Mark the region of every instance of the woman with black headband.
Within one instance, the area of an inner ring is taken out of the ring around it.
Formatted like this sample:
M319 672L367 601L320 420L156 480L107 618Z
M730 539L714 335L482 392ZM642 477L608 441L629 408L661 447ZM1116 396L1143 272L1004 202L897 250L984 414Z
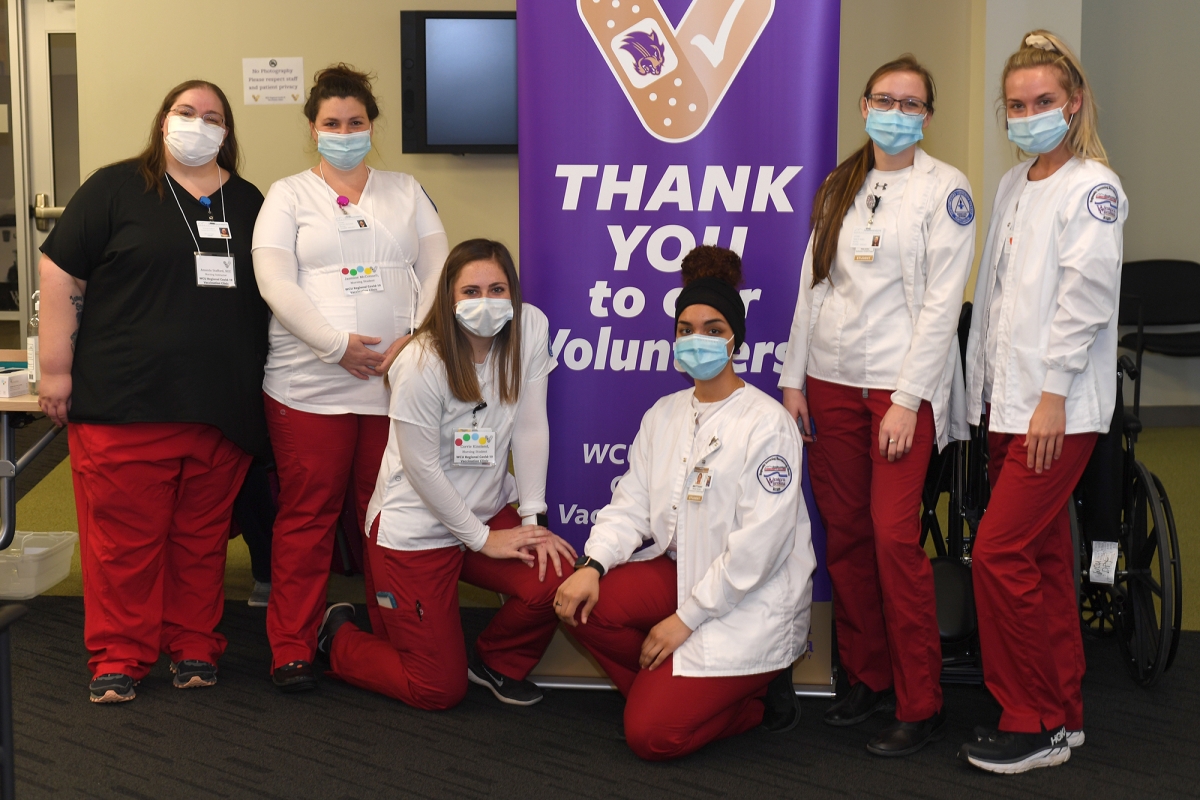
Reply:
M762 726L773 731L790 730L799 720L799 707L791 685L791 667L807 640L814 557L800 484L801 442L797 426L780 404L734 374L730 355L745 339L745 308L736 288L741 281L741 259L729 250L704 245L688 254L682 264L685 286L676 303L675 359L695 381L695 387L663 397L645 415L629 453L629 471L619 481L611 503L601 510L574 573L558 589L554 610L599 662L627 700L624 719L626 741L637 756L661 761L691 753L709 742Z

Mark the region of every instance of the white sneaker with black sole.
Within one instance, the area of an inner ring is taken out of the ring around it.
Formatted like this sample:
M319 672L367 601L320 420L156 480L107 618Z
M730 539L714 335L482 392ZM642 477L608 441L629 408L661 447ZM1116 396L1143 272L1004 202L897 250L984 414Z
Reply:
M1016 774L1043 767L1057 766L1069 760L1071 754L1064 725L1057 729L1034 734L993 731L962 746L959 756L973 766L990 772L1004 774Z
M503 703L521 706L529 706L540 702L544 696L542 690L529 680L519 680L505 676L487 667L478 655L472 654L468 663L467 677L470 682L487 688Z

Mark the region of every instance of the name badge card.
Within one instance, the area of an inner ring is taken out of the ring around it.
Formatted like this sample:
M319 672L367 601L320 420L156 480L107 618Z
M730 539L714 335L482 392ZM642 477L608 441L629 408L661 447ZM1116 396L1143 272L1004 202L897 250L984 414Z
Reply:
M370 292L384 292L384 287L381 269L374 267L364 267L360 265L356 267L342 267L341 272L343 291L346 296L353 296Z
M710 471L706 468L696 468L693 472L689 481L687 492L687 499L692 502L702 502L706 491L711 486L712 478Z
M454 465L465 467L493 467L496 463L496 454L494 438L494 431L487 429L461 429L456 432L454 440Z
M236 275L234 265L234 258L230 255L195 252L195 260L198 286L203 287L236 288Z
M368 229L368 223L365 217L361 215L348 214L344 214L336 217L336 222L338 230L343 232L364 229Z
M855 252L855 261L870 262L874 260L875 250L881 246L883 233L882 229L863 227L853 229L851 244Z
M224 239L227 240L231 239L231 230L229 224L223 221L202 221L198 220L196 223L199 237L204 238Z

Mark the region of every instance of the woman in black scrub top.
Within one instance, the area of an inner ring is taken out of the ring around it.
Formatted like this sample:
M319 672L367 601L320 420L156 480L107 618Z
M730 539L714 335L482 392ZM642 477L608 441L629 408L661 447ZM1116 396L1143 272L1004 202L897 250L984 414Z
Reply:
M170 657L176 688L211 687L227 640L214 630L222 615L225 557L232 505L252 457L268 455L261 389L266 352L268 312L255 283L249 246L263 194L237 175L239 156L230 104L217 85L191 80L169 91L157 113L146 149L136 157L99 169L80 187L41 249L41 408L58 426L67 423L79 525L92 703L134 700L135 686L164 652Z

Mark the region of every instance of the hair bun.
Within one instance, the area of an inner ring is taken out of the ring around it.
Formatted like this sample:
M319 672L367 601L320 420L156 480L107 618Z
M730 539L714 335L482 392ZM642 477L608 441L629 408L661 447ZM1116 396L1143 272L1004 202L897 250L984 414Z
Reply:
M684 257L681 266L682 281L685 286L701 278L714 278L724 282L737 289L743 282L741 258L735 251L713 245L702 245L695 248Z

